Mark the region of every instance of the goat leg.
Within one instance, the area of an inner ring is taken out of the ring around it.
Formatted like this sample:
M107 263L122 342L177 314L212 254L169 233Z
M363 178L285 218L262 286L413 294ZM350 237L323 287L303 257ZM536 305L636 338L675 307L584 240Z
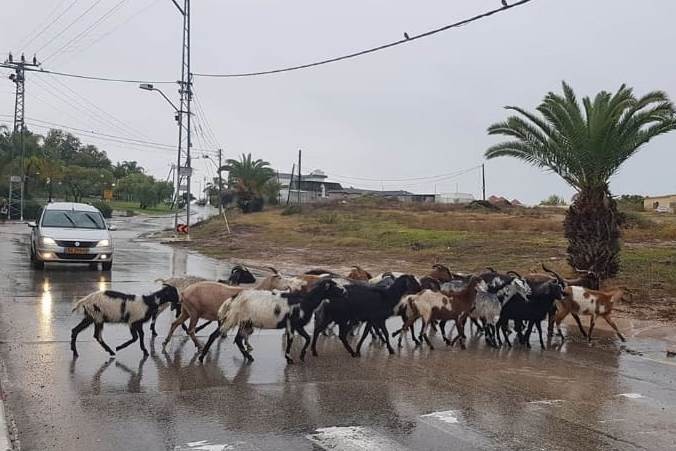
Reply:
M158 314L158 312L155 312L152 316L150 327L152 337L156 337L158 334L156 330L156 322Z
M79 333L91 325L94 321L92 317L86 314L82 321L72 329L71 334L71 348L74 357L78 357L79 355L76 348L76 339Z
M541 349L546 349L543 339L543 337L541 323L540 321L536 321L535 324L539 334L539 338L541 346Z
M292 347L294 331L291 327L289 320L287 318L286 331L286 335L287 341L286 345L285 356L287 363L288 364L293 364L294 362L290 355L291 347Z
M303 361L305 357L308 346L309 347L311 339L309 335L304 328L304 326L300 325L302 326L297 327L296 330L305 340L305 342L301 351L300 356L300 360Z
M245 359L249 362L253 362L254 360L250 353L244 348L242 341L243 341L242 329L241 326L238 330L234 340L235 343Z
M103 328L103 323L95 323L95 327L94 336L97 342L112 356L116 355L115 354L109 346L104 342L102 337L101 335Z
M211 321L207 321L195 328L195 331L196 333L199 332L208 326L213 322Z
M131 339L116 347L116 351L120 351L120 350L125 348L136 341L137 341L138 337L138 334L136 329L134 325L133 324L130 326L130 330L132 337Z
M423 320L420 337L421 337L421 342L423 339L425 343L429 346L430 350L434 350L434 348L427 334L427 331L429 323L428 323Z
M576 313L572 313L571 311L571 314L575 320L578 326L580 331L584 338L587 338L587 334L584 329L580 318L578 314Z
M386 324L385 320L381 320L379 326L380 331L382 331L382 335L384 338L385 343L389 353L391 355L395 354L395 352L390 343L389 339L389 335Z
M311 351L313 356L317 357L318 355L316 349L316 345L318 337L329 324L331 321L323 316L319 316L315 313L315 321L312 340L311 347Z
M219 326L215 331L211 333L207 341L200 354L199 359L200 362L203 362L205 356L213 343L221 334L220 327L220 323Z
M588 335L588 342L591 342L592 337L592 333L595 323L595 317L592 315L590 318L590 323Z
M607 314L602 316L605 321L614 329L617 335L620 339L623 342L627 341L619 331L617 326L613 320Z
M133 324L135 325L139 338L140 349L141 349L146 358L149 354L146 348L145 347L144 339L143 322L141 321L137 321L137 322Z
M342 343L346 349L352 357L358 357L359 354L354 351L347 340L347 335L349 330L347 324L342 321L339 325L339 338ZM369 327L369 323L367 323L366 328L364 332L364 335L368 334ZM314 347L315 340L313 340L313 345ZM364 337L362 337L363 342Z
M357 345L357 348L355 353L353 353L353 357L356 357L360 356L360 350L363 343L369 334L369 333L374 334L372 330L372 324L369 320L365 323L365 327L361 337ZM374 340L373 337L372 340Z

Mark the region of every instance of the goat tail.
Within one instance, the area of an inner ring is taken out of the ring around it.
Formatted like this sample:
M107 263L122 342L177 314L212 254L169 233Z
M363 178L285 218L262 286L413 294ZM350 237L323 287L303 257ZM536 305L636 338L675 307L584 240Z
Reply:
M238 304L237 297L225 300L219 308L217 315L220 326L221 334L226 335L229 330L239 324L239 306L234 304Z

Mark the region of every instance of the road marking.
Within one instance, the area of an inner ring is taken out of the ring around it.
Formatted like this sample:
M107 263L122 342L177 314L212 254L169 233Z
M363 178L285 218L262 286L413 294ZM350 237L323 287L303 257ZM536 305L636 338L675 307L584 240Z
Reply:
M566 401L559 399L554 399L552 400L546 400L530 401L529 404L540 405L549 405L547 406L557 405Z
M434 412L429 414L421 415L421 418L429 418L437 420L449 424L456 424L459 422L457 416L457 411L451 410L444 411Z
M206 440L200 440L202 441L190 442L180 446L174 447L175 451L229 451L237 449L241 445L245 444L245 442L236 442L232 444L222 444L210 443Z
M402 451L406 449L398 443L366 427L356 426L350 426L346 427L334 427L318 428L314 434L307 435L306 438L322 449L326 450L347 451L369 450L370 451L383 451L387 450Z
M616 395L631 399L637 399L644 398L644 396L642 394L638 393L624 393Z

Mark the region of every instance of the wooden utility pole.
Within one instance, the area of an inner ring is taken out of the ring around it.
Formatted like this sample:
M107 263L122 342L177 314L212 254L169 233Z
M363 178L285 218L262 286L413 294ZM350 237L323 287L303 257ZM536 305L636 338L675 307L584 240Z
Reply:
M485 165L483 164L481 165L482 173L482 197L485 202L486 199L486 193L485 174Z
M218 202L219 210L219 214L223 214L222 199L222 174L221 170L222 166L222 149L218 149L218 189L219 197Z
M291 192L293 184L293 180L295 169L295 162L292 166L292 168L289 183L288 188L286 205L288 205L289 204Z
M298 155L298 204L301 205L301 184L302 180L301 163L301 158L302 152L299 148Z

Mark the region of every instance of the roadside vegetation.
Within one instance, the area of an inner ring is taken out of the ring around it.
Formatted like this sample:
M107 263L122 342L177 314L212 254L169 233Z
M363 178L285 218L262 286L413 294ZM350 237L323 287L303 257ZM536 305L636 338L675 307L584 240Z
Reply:
M227 235L222 219L214 218L193 229L191 245L207 255L262 266L272 265L290 271L299 271L314 266L345 272L352 265L358 265L372 272L391 271L411 271L421 275L427 273L434 262L446 263L454 270L467 272L480 271L488 265L502 270L513 269L524 273L541 271L541 262L572 276L572 271L567 262L567 242L563 234L566 211L558 207L504 208L497 211L472 209L459 206L406 204L366 198L357 200L283 209L276 208L249 215L235 215L229 219L233 234ZM634 304L619 307L641 318L676 319L676 216L663 216L646 212L635 212L640 220L626 223L620 272L617 277L605 282L606 286L625 285L635 290Z
M114 210L136 210L152 212L168 212L173 192L173 185L145 174L143 169L134 161L124 161L113 164L105 152L92 145L82 143L76 136L60 130L51 130L44 136L24 131L24 165L26 177L24 188L24 218L34 219L43 204L52 201L95 202L104 213ZM8 128L0 126L0 203L7 203L9 188L9 175L21 175L21 142L19 134L10 132ZM105 206L104 196L106 191L113 196L113 202L109 203L110 209ZM12 206L13 217L18 218L18 202Z

